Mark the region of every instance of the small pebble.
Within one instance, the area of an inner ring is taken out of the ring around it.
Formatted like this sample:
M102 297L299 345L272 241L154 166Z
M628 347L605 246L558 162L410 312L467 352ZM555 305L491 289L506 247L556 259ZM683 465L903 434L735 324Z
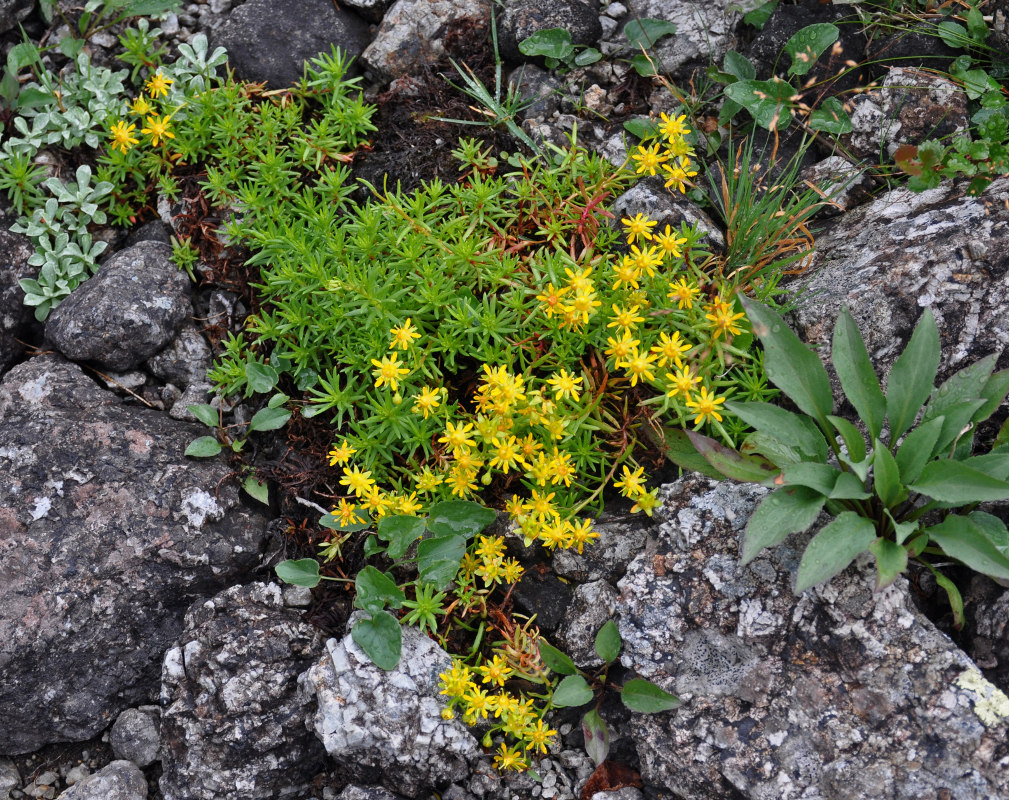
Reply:
M613 2L608 5L604 11L604 14L609 17L615 19L625 16L628 12L627 6L619 2Z
M68 771L65 777L65 780L68 786L72 785L82 780L90 775L90 771L87 766L81 764L74 767Z

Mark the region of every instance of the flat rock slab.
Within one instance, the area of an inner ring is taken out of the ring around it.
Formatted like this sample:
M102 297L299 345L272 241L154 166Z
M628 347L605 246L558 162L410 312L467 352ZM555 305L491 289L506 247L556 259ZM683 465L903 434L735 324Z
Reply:
M684 704L673 713L633 716L632 735L640 753L642 779L688 800L725 800L728 796L761 800L986 800L1009 796L1009 699L984 679L971 660L912 606L904 579L874 594L875 570L864 559L829 582L795 597L791 589L804 540L788 541L740 568L738 543L745 523L766 489L689 476L667 487L653 552L635 559L622 582L618 609L623 665L679 696Z
M159 413L128 406L60 357L52 355L33 358L10 371L0 384L0 676L0 754L29 753L50 742L87 740L109 726L122 709L158 699L162 654L182 630L183 614L192 602L240 581L257 565L267 540L266 517L241 505L236 482L225 480L231 469L221 461L194 461L182 455L187 444L206 429L172 420Z

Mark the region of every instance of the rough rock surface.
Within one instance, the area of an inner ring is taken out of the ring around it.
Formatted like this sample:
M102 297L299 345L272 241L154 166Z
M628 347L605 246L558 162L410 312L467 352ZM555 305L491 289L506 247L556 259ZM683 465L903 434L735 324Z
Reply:
M734 33L741 16L737 9L739 4L730 0L709 0L703 3L692 0L627 0L631 19L661 19L677 24L677 34L662 39L654 48L659 72L671 72L690 62L702 61L706 65L712 62L721 64L725 54L734 45ZM626 37L621 33L619 39L626 43Z
M575 590L572 601L565 610L563 621L557 632L558 645L583 669L590 669L600 666L604 663L596 653L594 647L595 637L600 628L612 617L617 604L618 592L606 581L596 581L578 586Z
M409 74L421 66L433 64L445 55L443 38L450 25L464 19L470 19L480 26L488 26L490 19L490 0L398 0L386 13L373 41L363 52L362 59L368 69L383 81Z
M835 216L851 209L867 200L874 185L872 180L864 169L853 164L842 156L832 155L803 170L801 177L817 188L827 203L818 213L822 216Z
M891 157L901 144L919 144L927 139L947 140L954 135L965 131L969 123L966 94L958 85L949 80L923 70L895 66L887 74L880 88L855 95L851 100L851 118L853 131L841 138L848 150L855 157L877 160L882 149Z
M611 211L618 217L612 223L620 228L619 218L641 213L658 223L654 231L663 232L668 224L673 231L679 231L681 223L696 225L698 230L707 235L701 241L700 246L722 251L726 245L723 232L707 213L693 203L681 197L677 197L664 188L662 178L656 177L640 181L614 201Z
M825 360L828 356L834 323L842 305L848 305L867 344L874 365L888 370L903 348L924 308L931 308L939 327L942 347L941 378L985 356L1009 348L1009 274L1009 179L995 180L980 197L965 196L966 183L944 183L940 187L917 194L898 188L843 216L818 238L808 276L801 281L808 298L795 313L799 337L816 347Z
M1009 700L982 677L974 664L911 605L904 579L874 594L875 571L864 559L828 583L795 597L791 589L803 542L788 541L742 568L738 559L741 530L766 489L691 476L666 487L656 552L637 558L620 584L619 628L624 642L622 664L679 696L684 704L670 715L636 715L633 730L644 780L690 800L723 800L737 793L753 800L864 800L942 798L989 800L1009 793Z
M145 241L117 253L106 262L92 278L82 284L49 315L46 324L46 339L69 359L76 361L94 361L106 369L124 371L132 369L163 348L172 340L191 311L189 278L170 260L171 248L159 242Z
M142 771L132 761L118 760L112 762L102 769L78 782L59 795L59 800L145 800L148 795L147 781Z
M402 796L393 793L381 787L362 787L354 785L346 786L336 800L401 800Z
M109 726L121 709L157 699L162 653L181 630L184 611L190 603L236 582L257 565L267 537L265 517L240 505L238 487L224 480L230 468L220 461L192 461L181 454L201 428L179 423L158 413L127 406L61 357L47 354L18 365L0 381L0 675L0 753L26 753L50 742L87 739Z
M212 365L212 353L207 342L194 325L185 325L169 345L147 361L147 368L157 377L183 388L195 383L206 381L206 376Z
M368 26L361 18L325 0L249 0L233 11L214 36L213 46L224 46L228 52L229 61L238 79L253 82L267 82L271 88L287 88L303 76L303 62L323 52L329 53L333 44L353 57L360 55L369 41Z
M439 695L439 674L450 668L452 660L437 644L413 628L403 627L402 656L396 668L387 672L374 665L348 634L341 640L329 639L322 659L298 679L306 696L315 699L319 707L310 723L333 760L364 783L380 784L409 797L417 797L422 788L445 782L468 780L476 773L494 774L490 759L483 755L473 734L459 719L444 720L440 715L444 704Z
M23 337L23 330L33 317L32 310L24 305L24 293L18 283L20 279L32 277L36 269L26 264L33 251L31 241L23 235L8 231L12 220L0 213L0 374L6 371L23 350L23 346L16 340ZM0 19L4 19L4 13L0 9Z
M18 23L27 18L31 13L35 6L35 0L0 0L0 33L3 33L16 27Z
M598 14L598 3L591 3L584 0L554 0L548 4L535 0L511 0L505 7L499 18L498 38L501 56L515 60L525 60L517 45L538 31L556 28L562 28L568 31L575 45L596 46L603 31Z
M323 767L325 752L316 737L304 726L310 710L305 698L298 698L298 676L318 657L322 647L318 631L299 620L300 612L285 608L281 588L275 583L231 587L210 600L194 604L185 615L185 632L165 656L162 678L162 706L163 772L159 785L165 800L214 800L237 790L247 799L308 797L310 782Z
M143 768L154 762L159 757L160 747L160 709L155 706L148 706L143 709L133 708L127 709L120 713L109 734L109 742L117 758L128 760Z

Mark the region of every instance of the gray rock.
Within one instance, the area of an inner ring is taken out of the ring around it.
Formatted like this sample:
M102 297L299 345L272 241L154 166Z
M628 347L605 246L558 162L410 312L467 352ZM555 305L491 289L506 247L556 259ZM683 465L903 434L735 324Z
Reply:
M240 503L238 486L225 480L231 468L221 461L184 459L183 450L204 429L167 419L163 414L127 405L57 355L45 355L16 366L0 383L0 628L0 754L31 752L50 742L86 740L106 728L122 709L157 699L162 653L181 630L184 610L193 600L212 595L255 569L268 538L263 514Z
M821 193L828 204L818 213L824 216L835 216L840 213L848 211L869 199L874 184L864 168L857 166L841 156L833 155L802 171L802 178L815 186Z
M197 382L206 382L207 374L212 365L212 355L209 345L194 325L185 325L168 346L147 361L147 366L151 373L163 380L183 388Z
M388 80L413 73L420 67L433 65L445 55L443 37L450 26L465 20L471 20L484 28L490 23L490 0L398 0L386 13L373 41L363 52L362 59L368 70L381 80Z
M509 75L507 84L514 86L520 97L529 104L522 112L522 118L549 117L560 108L560 92L562 84L556 76L532 64L524 64Z
M143 768L154 762L158 757L160 749L160 717L156 708L152 712L131 708L120 713L110 732L109 741L114 753L118 759L128 760Z
M796 330L802 340L813 345L826 361L829 352L834 323L842 305L850 307L874 364L886 374L908 339L924 308L931 308L940 330L942 359L940 379L986 355L1009 348L1009 258L1009 180L1000 177L978 197L965 196L966 183L943 183L940 187L918 194L899 188L838 218L832 227L819 234L809 271L801 282L808 298L795 313Z
M159 785L165 800L216 800L238 789L249 800L306 796L312 780L324 766L325 752L304 722L311 712L306 698L299 697L297 678L319 655L323 646L316 630L299 620L300 613L285 608L279 585L256 583L230 588L210 600L194 604L185 615L185 632L165 656L162 677L162 712L163 772Z
M171 248L159 242L145 241L116 254L105 263L94 277L83 283L49 315L46 324L46 339L67 357L76 361L96 361L100 367L118 371L132 370L169 343L191 311L189 278L170 261Z
M402 800L402 796L393 793L381 787L362 787L354 785L348 785L338 797L337 800Z
M316 700L318 709L310 723L332 759L355 779L385 786L409 797L417 797L425 787L469 778L475 773L494 774L490 759L484 755L470 730L458 719L445 720L440 716L445 704L439 694L439 675L451 667L451 658L437 644L414 628L403 627L402 655L396 669L386 672L375 665L348 634L341 640L329 639L322 659L298 679L306 698ZM353 624L361 615L354 615L349 624Z
M224 46L228 50L230 64L241 81L265 82L272 88L286 88L302 78L304 62L324 51L328 54L334 44L350 56L357 57L363 52L369 37L367 24L353 13L345 10L326 0L249 0L233 11L214 35L213 46Z
M590 800L644 800L644 795L639 789L632 787L626 787L613 791L607 791L594 793Z
M578 586L575 590L572 601L565 611L564 619L556 634L561 649L571 657L578 666L584 669L592 669L605 663L595 652L594 643L596 634L612 616L617 604L618 591L608 583L600 580Z
M983 678L973 662L919 612L909 598L905 579L874 594L875 569L865 557L829 582L795 597L791 588L804 540L789 540L740 568L739 545L741 530L766 489L689 476L665 488L656 553L638 557L622 582L619 613L623 665L681 697L684 705L669 714L632 716L632 729L645 782L692 800L721 800L732 795L761 800L918 800L923 797L989 800L1009 793L1009 700Z
M17 767L12 760L4 758L0 758L0 800L9 800L10 790L20 785L21 781Z
M361 18L370 23L379 24L382 20L384 15L392 4L393 0L348 0L342 4L354 10Z
M35 6L35 0L0 0L0 34L4 33L14 28L31 14Z
M899 146L905 144L917 145L927 139L949 140L953 135L966 131L969 125L967 98L963 89L950 80L926 71L912 68L894 67L889 70L880 87L851 97L851 118L853 130L841 138L848 152L860 159L878 159L882 150L892 157Z
M575 45L596 46L602 34L602 27L598 17L598 3L581 0L555 0L545 3L534 0L513 0L505 6L504 13L498 17L498 41L501 55L512 60L523 60L527 58L520 51L518 46L523 40L540 31L556 28L568 30Z
M189 405L196 405L207 404L214 390L208 383L200 382L193 382L177 398L172 401L169 412L170 417L177 420L192 422L198 421L189 409Z
M659 72L672 72L689 62L715 63L722 64L725 53L735 45L734 32L741 18L739 3L732 0L713 0L701 3L690 0L628 0L631 18L638 19L649 18L667 20L677 25L677 34L662 39L654 49ZM620 40L626 47L627 41L621 32Z
M974 624L973 639L970 651L972 656L996 685L1005 690L1009 690L1009 592L1005 591L998 593L990 591L985 594L995 596L983 597L973 610Z
M652 519L641 515L633 517L616 518L604 514L593 526L599 536L579 553L575 550L557 550L553 557L553 568L558 575L580 583L603 580L613 584L624 575L627 566L644 548L652 523Z
M0 213L0 374L6 371L25 349L18 339L27 339L25 332L33 317L31 309L24 305L25 292L20 288L19 280L34 277L36 270L27 263L34 251L30 240L23 235L13 233L8 230L12 221L6 216ZM0 9L0 20L5 19L4 13ZM1 9L4 0L0 0Z
M118 760L112 762L102 769L75 784L59 795L59 800L145 800L148 795L147 781L142 771L132 761Z
M706 212L681 195L675 195L665 188L662 179L656 176L641 180L615 200L611 210L617 217L612 224L619 226L619 218L640 213L659 223L654 230L662 232L668 224L674 231L679 230L681 223L685 222L689 225L696 225L698 230L706 234L705 238L700 241L701 246L718 251L724 250L725 244L724 234L719 227Z

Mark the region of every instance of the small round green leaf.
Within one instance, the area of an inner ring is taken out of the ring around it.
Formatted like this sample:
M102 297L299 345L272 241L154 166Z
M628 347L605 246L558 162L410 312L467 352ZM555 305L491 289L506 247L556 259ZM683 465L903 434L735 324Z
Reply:
M188 410L201 422L209 427L215 428L219 426L219 411L212 406L207 404L187 405Z
M249 431L267 431L281 428L291 418L291 412L285 409L268 407L262 409L255 414L250 421L249 427Z
M578 675L569 675L561 680L554 692L552 702L555 707L575 707L583 705L593 700L594 694L582 676Z
M796 32L785 45L784 51L792 57L792 63L788 71L790 75L805 75L812 69L820 55L839 38L839 29L831 23L817 23L805 27Z
M279 380L279 376L276 370L269 365L251 361L246 364L245 372L247 381L250 388L257 393L265 393L271 391L275 386Z
M296 560L286 560L279 563L275 569L277 576L286 583L298 586L313 588L321 581L318 562L310 557Z
M354 640L377 666L386 671L394 669L399 663L402 646L402 633L399 622L385 611L377 613L372 619L358 621L352 629L351 633Z
M249 475L243 483L243 489L252 497L265 505L269 505L269 488L267 483L258 481L254 475Z
M396 609L400 608L406 598L405 594L388 574L382 572L373 566L369 565L361 569L355 579L355 587L357 594L355 601L356 606L365 610L374 615L381 611L387 605L392 608Z
M497 519L497 512L471 501L453 500L437 503L429 509L428 529L437 536L460 535L470 539Z
M654 46L662 37L675 34L678 26L665 20L647 18L639 20L632 20L624 26L624 33L633 49L639 50L643 48L648 49Z
M676 709L681 703L679 699L649 681L642 679L632 679L625 684L621 692L622 703L629 709L640 713L654 713Z
M578 672L577 668L571 658L558 649L540 639L539 646L539 651L542 659L545 665L554 672L563 675L574 675Z
M214 456L221 452L222 447L219 441L214 436L203 436L194 440L186 449L184 455L199 458L205 458Z
M565 61L571 57L574 51L570 33L564 28L552 28L538 31L519 43L518 48L523 55L534 57L540 56Z
M619 655L622 644L621 638L616 623L612 620L608 620L600 629L595 638L594 647L597 654L607 663L614 662Z

